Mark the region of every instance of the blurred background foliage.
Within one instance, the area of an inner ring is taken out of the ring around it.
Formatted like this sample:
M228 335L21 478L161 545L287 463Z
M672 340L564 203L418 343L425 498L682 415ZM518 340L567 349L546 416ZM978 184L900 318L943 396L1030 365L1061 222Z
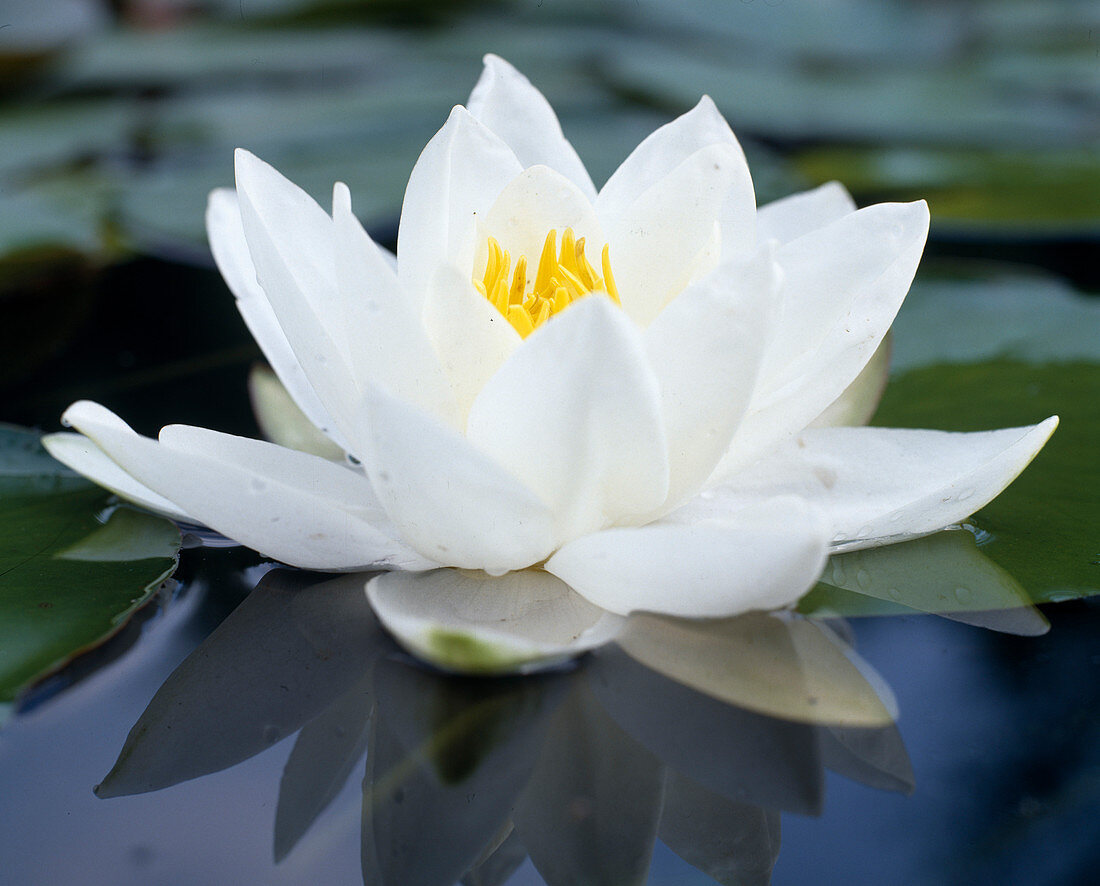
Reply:
M247 146L327 204L334 180L351 185L357 213L382 242L393 242L404 184L420 150L478 76L481 55L490 50L511 59L545 92L599 184L650 130L710 93L744 142L761 203L831 179L844 180L860 203L928 198L933 214L931 258L1003 258L1044 266L1087 290L1100 285L1095 254L1100 214L1100 4L1087 0L453 0L0 0L0 347L0 394L5 420L53 427L60 410L77 396L96 397L138 416L141 430L178 419L255 433L244 400L243 370L257 356L210 261L202 225L207 192L232 183L232 149Z

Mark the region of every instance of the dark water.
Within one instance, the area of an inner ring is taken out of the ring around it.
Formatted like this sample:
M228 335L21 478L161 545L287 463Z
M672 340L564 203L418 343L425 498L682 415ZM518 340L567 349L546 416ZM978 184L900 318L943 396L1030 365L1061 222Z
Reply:
M719 703L642 668L615 649L605 649L563 673L517 682L439 677L411 663L379 632L354 582L325 583L280 569L243 602L227 566L239 552L189 554L206 565L178 596L143 625L137 644L57 677L0 735L0 792L7 812L0 840L5 883L447 883L486 846L501 846L467 883L542 883L532 858L553 882L629 882L646 871L646 855L658 833L646 883L715 883L680 856L740 884L771 883L1088 883L1100 857L1095 822L1100 806L1100 695L1095 637L1100 615L1093 601L1046 606L1053 630L1038 639L1002 635L928 615L853 621L857 651L890 683L901 708L897 730L837 730L787 723ZM233 614L195 657L188 655L232 609ZM127 735L157 694L126 748Z

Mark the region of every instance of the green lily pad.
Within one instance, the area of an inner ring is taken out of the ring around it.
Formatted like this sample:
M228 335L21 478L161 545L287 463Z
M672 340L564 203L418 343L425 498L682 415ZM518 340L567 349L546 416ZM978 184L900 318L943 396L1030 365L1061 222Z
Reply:
M1032 424L1056 413L1062 418L1059 428L1039 456L1007 490L968 521L976 531L981 552L1017 580L1035 603L1050 602L1100 593L1100 544L1095 527L1100 524L1100 463L1095 442L1100 438L1100 364L1095 343L1100 337L1095 303L1039 280L1029 284L1003 280L1003 311L996 323L994 285L938 284L938 292L923 300L917 291L895 326L895 338L905 369L892 378L873 422L878 425L968 431ZM973 335L969 361L953 337L952 325L976 313L991 321Z
M178 529L166 520L123 508L109 508L110 496L52 460L41 448L35 432L0 425L0 711L8 708L23 688L116 633L176 567L180 539Z
M1059 429L1036 459L1003 494L969 520L979 531L982 552L1017 579L1035 602L1049 602L1100 593L1100 545L1095 528L1100 524L1100 469L1095 442L1100 438L1100 364L1081 362L1045 366L997 359L988 363L932 366L908 372L890 382L874 424L902 427L929 427L966 431L1034 423L1054 413L1062 416Z
M885 143L1058 147L1086 142L1092 137L1088 116L1053 92L1040 95L1005 88L971 62L958 62L933 68L884 66L869 77L867 70L839 65L794 65L782 57L731 53L727 47L700 47L697 41L674 47L648 35L632 44L626 39L615 41L607 61L608 75L622 89L671 107L690 107L705 90L725 113L736 131L782 139Z
M895 147L877 148L838 147L807 150L793 157L794 166L812 182L843 181L863 203L888 193L892 199L927 199L932 208L937 230L969 230L990 227L1015 233L1090 232L1100 229L1100 162L1095 149L1047 149L1040 151L1001 151L982 148Z

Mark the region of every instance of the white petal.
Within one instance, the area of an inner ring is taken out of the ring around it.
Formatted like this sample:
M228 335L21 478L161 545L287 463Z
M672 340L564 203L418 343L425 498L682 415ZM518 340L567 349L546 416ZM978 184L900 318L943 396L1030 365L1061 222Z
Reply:
M480 393L469 414L467 432L470 441L539 495L555 514L557 539L565 540L633 516L649 513L666 499L668 488L667 448L660 413L660 396L657 381L647 364L641 337L626 317L603 295L589 295L555 316L529 336Z
M312 569L351 570L383 565L404 568L424 568L432 566L371 524L383 521L367 480L349 469L325 460L266 443L183 426L169 426L162 431L160 443L136 434L122 420L98 404L82 401L68 408L63 419L90 437L111 459L140 482L184 508L193 518L249 547L288 564Z
M841 394L838 398L813 420L809 427L861 426L871 421L884 392L889 378L892 346L892 337L889 332L882 340L871 359L856 378Z
M839 350L838 336L849 349L872 340L875 348L889 327L911 283L927 237L929 217L926 203L922 201L908 204L879 204L857 211L781 247L776 256L785 273L781 297L779 325L768 352L769 389L762 393L770 394L808 370L828 365L817 352L824 346L830 347L827 355ZM866 361L862 361L844 384L850 383ZM873 348L865 354L869 360Z
M552 518L549 510L532 491L471 446L461 435L414 407L374 387L368 391L361 420L361 438L368 455L365 465L383 506L407 543L441 564L478 569L497 574L529 566L545 558L552 548Z
M740 147L729 126L710 98L704 96L695 108L653 132L630 154L602 188L597 199L597 210L601 217L616 217L625 213L633 202L645 191L664 178L683 161L701 149L716 144L725 144L736 147L740 152ZM745 176L749 175L745 162Z
M563 135L560 123L549 102L522 74L506 61L493 54L484 56L484 69L467 102L469 113L495 133L512 149L522 166L546 165L566 176L591 200L595 200L596 192L591 180L576 152Z
M726 451L752 396L765 341L770 333L773 304L780 277L772 249L766 248L750 262L729 261L675 299L646 330L646 352L661 387L662 414L669 446L670 488L665 508L678 505L697 491Z
M544 242L550 230L572 229L577 240L584 238L586 255L595 268L599 268L605 237L590 199L570 180L548 166L536 166L527 169L505 187L481 222L472 271L479 279L487 266L487 236L493 236L509 254L514 265L520 256L526 256L528 261L528 281L533 281Z
M457 425L463 426L472 403L489 378L496 373L522 340L519 334L488 299L480 294L468 276L449 266L441 266L430 283L424 308L423 323L449 383L455 404Z
M825 226L855 211L857 206L842 184L833 181L811 190L791 195L758 208L756 219L758 241L765 242L772 239L784 244Z
M351 346L351 364L361 387L374 383L453 424L458 422L457 407L450 386L411 300L406 297L384 253L371 239L352 212L350 193L345 185L336 184L333 199L336 271L347 336Z
M444 126L426 146L412 171L403 202L398 239L399 276L408 296L419 306L439 263L449 263L464 268L472 267L477 219L486 213L505 186L524 169L507 145L460 106L455 106Z
M182 522L195 523L194 519L169 500L140 483L106 455L92 440L82 434L62 432L46 435L42 439L42 444L54 458L103 487L123 498L154 512Z
M244 150L236 151L238 190L244 231L260 283L297 360L343 439L348 440L347 419L359 399L348 359L346 333L335 280L332 219L310 198L271 167Z
M725 518L688 525L656 523L638 528L616 528L593 534L565 545L549 559L545 567L598 606L620 614L641 610L695 618L729 616L755 609L770 609L791 604L810 588L822 570L826 556L828 533L818 514L797 498L782 497L747 508Z
M248 387L254 415L264 438L280 446L308 453L334 461L345 461L345 450L320 432L316 426L309 421L290 397L286 389L274 373L265 367L257 365L249 372Z
M723 257L745 256L755 247L752 231L754 207L751 181L741 150L736 144L720 143L707 146L691 154L614 215L601 210L600 218L608 234L612 267L625 310L639 325L647 326L668 301L701 274L712 268Z
M614 639L623 619L605 612L578 595L561 580L539 569L521 570L496 578L466 570L443 569L420 573L389 572L371 580L367 586L367 596L383 624L415 655L447 670L469 673L498 673L525 672L555 664Z
M834 550L854 550L928 534L964 519L991 501L1028 465L1058 425L1057 416L1034 426L972 433L876 428L825 428L808 430L773 456L761 460L712 492L710 498L697 497L667 519L688 522L710 518L751 501L789 492L813 501L831 523Z
M856 212L781 247L776 255L784 274L775 334L768 345L755 398L730 451L730 462L720 469L723 473L751 461L779 441L804 428L843 393L871 359L888 330L909 287L921 256L928 229L928 208L923 202L908 204L879 204Z
M222 188L210 193L206 215L206 225L212 252L219 270L236 299L236 304L249 330L282 383L299 408L314 426L333 435L335 424L310 384L256 276L256 270L245 238L238 197L234 190Z

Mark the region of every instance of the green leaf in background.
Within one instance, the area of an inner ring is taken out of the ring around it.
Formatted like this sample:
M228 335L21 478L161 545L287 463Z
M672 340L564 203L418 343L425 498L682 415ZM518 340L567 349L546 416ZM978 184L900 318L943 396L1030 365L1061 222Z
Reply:
M1036 603L1050 602L1100 593L1100 462L1097 457L1100 434L1100 327L1096 303L1078 295L1051 293L1058 283L1004 279L983 285L967 282L934 284L926 294L917 288L895 326L895 339L903 367L891 380L874 421L876 425L970 431L1035 423L1052 414L1060 414L1061 424L1045 448L1009 489L968 521L977 529L981 551L1018 581ZM970 357L963 353L957 327L970 328ZM1004 293L1002 313L992 314L998 286Z
M53 461L40 447L36 432L0 425L0 719L24 687L116 633L176 567L180 540L178 529L168 521L124 508L108 509L109 495Z
M928 199L936 227L941 230L1014 232L1052 234L1081 233L1100 231L1100 156L1094 146L1080 149L1049 148L1039 151L1002 151L985 148L891 147L887 148L839 147L809 149L793 156L794 166L812 182L841 181L864 203L886 193L895 199Z

